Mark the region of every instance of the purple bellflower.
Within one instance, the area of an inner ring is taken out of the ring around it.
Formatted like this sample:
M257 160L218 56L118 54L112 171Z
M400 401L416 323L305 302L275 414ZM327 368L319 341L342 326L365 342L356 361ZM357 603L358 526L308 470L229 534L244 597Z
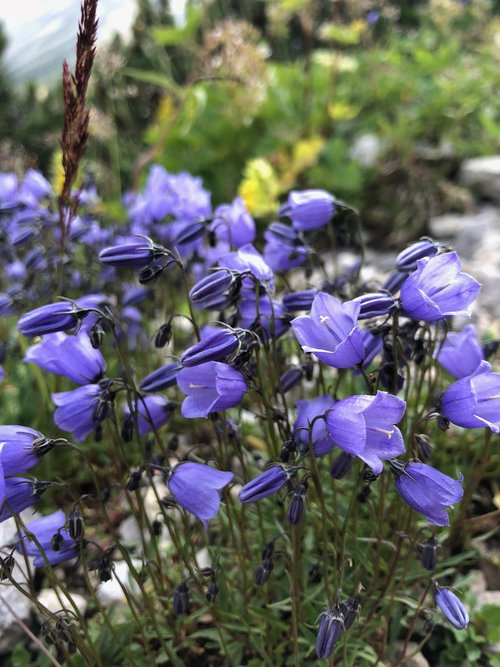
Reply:
M242 280L241 294L249 298L255 298L255 286L257 282L262 289L272 290L274 287L274 274L272 269L266 262L260 253L256 250L252 244L247 244L242 246L236 251L223 256L219 260L219 266L246 274Z
M174 361L159 368L146 376L139 385L140 390L144 392L151 393L165 389L172 386L176 385L177 381L177 376L182 367L180 363Z
M89 337L83 333L72 336L60 332L45 335L42 341L28 348L23 361L34 363L48 372L63 376L79 384L93 383L99 380L106 370L106 364L100 351L92 347Z
M241 503L252 503L269 496L273 494L283 487L295 472L296 468L288 469L280 465L273 465L241 488L238 497Z
M56 565L79 556L79 546L65 528L66 516L62 510L58 510L49 515L34 520L26 525L26 530L21 531L19 535L20 541L17 548L18 552L34 557L33 563L35 567L42 567L47 564ZM30 538L30 534L34 536L38 544Z
M218 514L220 504L221 490L230 483L233 478L233 473L217 470L207 465L191 462L183 462L176 466L167 481L170 492L178 504L195 516L207 527L207 522Z
M266 244L264 250L264 258L267 264L271 267L273 271L284 272L290 269L304 264L309 254L309 250L305 245L301 237L298 232L284 223L276 222L270 224L268 228L264 233Z
M435 356L442 367L455 378L459 379L472 374L477 370L484 357L482 348L474 325L468 323L459 333L453 332L448 333L443 344L440 348Z
M338 368L351 368L362 362L365 356L362 334L356 323L359 314L360 304L353 301L349 301L342 303L336 298L325 293L318 293L313 301L310 314L297 317L291 323L294 332L305 353L313 353L319 360L328 365Z
M290 320L282 304L264 294L264 296L259 297L257 304L255 297L243 299L239 304L238 313L240 317L240 324L242 328L255 331L260 335L266 339L271 337L278 338L288 330L290 325Z
M403 309L407 315L415 319L430 322L436 321L449 316L470 316L470 311L468 307L476 298L481 288L480 283L466 273L461 272L461 262L455 251L428 258L417 260L417 269L408 276L401 288L400 296Z
M395 426L403 417L406 407L405 401L391 394L379 391L375 396L365 395L352 396L337 402L328 412L326 418L326 429L332 442L345 452L356 456L365 462L376 474L381 474L383 467L383 460L391 459L405 451L404 441L400 430Z
M230 204L224 204L216 208L210 228L220 240L226 242L231 246L239 248L244 245L252 243L255 237L256 229L255 222L248 211L242 197L238 197Z
M3 504L0 513L0 523L19 513L25 509L36 504L39 500L42 494L47 488L50 483L40 482L33 479L18 477L11 477L6 479L5 494Z
M281 207L279 213L280 217L288 217L292 222L294 228L300 231L308 231L323 227L330 222L335 211L335 198L329 193L323 190L315 189L300 191L293 191L289 193L287 203Z
M310 311L314 298L318 293L318 289L310 289L297 292L290 293L283 296L283 305L286 310L293 313L299 311Z
M227 364L214 361L210 361L196 366L183 368L177 376L177 383L181 390L187 395L183 402L181 410L182 415L187 418L206 417L212 413L225 410L238 404L248 389L244 378L242 374Z
M239 345L239 341L238 336L234 330L227 328L209 327L205 335L202 332L202 339L183 353L181 359L182 364L187 367L198 365L210 361L223 361L236 350Z
M335 405L335 400L330 395L323 395L315 398L309 401L301 400L297 401L297 419L294 426L293 433L294 440L300 452L304 454L309 454L309 438L311 438L311 442L316 456L321 456L329 452L334 448L335 444L331 439L327 431L325 419L315 418L325 413ZM310 433L311 428L310 424L315 419Z
M333 651L344 628L344 619L339 605L335 604L327 610L322 613L319 618L319 625L316 643L316 651L318 658L324 660L328 659Z
M415 510L421 514L430 522L436 525L443 526L449 526L449 519L446 508L458 502L463 497L462 478L454 480L429 465L418 462L412 462L405 464L395 460L391 462L391 468L395 476L395 484L398 494Z
M56 332L76 329L80 321L81 317L85 315L87 311L79 309L75 303L68 301L62 301L45 305L28 312L21 316L18 323L18 328L21 334L28 337L32 337Z
M474 373L460 379L449 387L441 397L441 414L452 423L465 428L477 428L486 427L496 434L500 433L500 374L492 372L491 364L483 360Z
M360 309L358 319L370 319L368 318L387 316L389 315L397 308L395 300L388 292L380 291L381 292L367 293L353 299L352 301L360 304Z
M469 623L469 615L466 608L457 596L450 590L437 585L434 595L436 603L447 620L457 629L465 629Z
M396 268L399 272L408 273L417 269L417 262L422 259L431 257L437 254L440 248L440 245L431 239L424 238L404 249L396 258Z
M0 428L0 461L5 475L15 475L26 471L34 467L40 460L42 456L53 448L59 442L45 437L39 432L33 429L19 425L2 425Z
M97 429L102 420L109 415L97 411L103 409L108 410L109 398L106 393L106 389L100 383L85 385L70 391L53 393L52 399L57 408L54 414L54 420L57 426L65 431L73 433L75 439L81 442L93 431Z
M98 256L101 263L117 267L142 268L151 263L155 257L155 247L151 240L147 238L141 239L130 239L129 242L103 249Z
M197 308L213 311L221 310L232 304L238 296L241 288L241 280L238 273L230 270L222 268L212 271L196 283L192 288L189 295L192 302Z
M172 403L162 396L154 395L148 395L140 399L138 403L138 430L141 437L154 430L158 430L169 421L172 415ZM126 418L130 417L130 410L127 404L124 411Z

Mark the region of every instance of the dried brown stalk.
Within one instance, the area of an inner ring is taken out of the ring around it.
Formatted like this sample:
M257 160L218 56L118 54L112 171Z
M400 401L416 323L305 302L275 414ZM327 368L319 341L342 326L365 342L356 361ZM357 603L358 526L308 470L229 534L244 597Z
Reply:
M88 86L95 57L98 22L96 16L98 0L83 0L77 38L75 71L72 75L66 59L63 64L62 80L63 84L64 120L61 142L64 177L63 185L59 199L59 207L63 252L72 219L76 213L77 199L71 197L71 191L77 176L79 164L85 152L89 134L89 124L90 110L86 107Z

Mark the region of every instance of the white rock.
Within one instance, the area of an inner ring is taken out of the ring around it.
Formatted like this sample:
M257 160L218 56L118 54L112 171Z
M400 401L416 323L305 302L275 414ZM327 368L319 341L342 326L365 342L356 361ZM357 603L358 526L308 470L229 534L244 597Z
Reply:
M130 573L128 564L124 561L118 561L114 563L114 569L112 575L112 580L100 583L96 591L97 598L105 607L117 602L126 602L126 598L123 591L124 588L134 593L138 593L140 589L136 581ZM142 561L133 558L132 563L139 572L142 566Z
M349 151L349 158L357 162L362 166L366 168L375 166L384 147L382 140L376 135L372 133L366 133L356 137L352 146Z
M209 552L206 547L199 550L196 554L196 561L198 569L202 570L202 569L211 567L211 560Z
M42 589L38 595L38 601L51 612L56 613L64 609L74 613L74 607L64 594L59 593L59 596L54 589ZM88 605L88 600L83 596L73 592L70 597L82 615L85 615Z
M483 196L494 200L500 202L500 154L494 156L480 157L467 160L462 164L460 172L460 180L463 185L472 189Z

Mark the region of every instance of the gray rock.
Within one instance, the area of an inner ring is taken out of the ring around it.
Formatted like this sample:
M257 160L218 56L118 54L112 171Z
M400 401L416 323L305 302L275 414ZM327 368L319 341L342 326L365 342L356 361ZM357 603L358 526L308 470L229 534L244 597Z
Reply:
M429 226L431 236L443 242L452 244L462 258L471 258L478 250L486 242L494 235L500 233L500 212L498 208L491 206L483 206L476 213L462 214L451 213L431 218Z
M463 185L472 189L480 195L491 199L500 203L500 155L468 159L463 163L460 172L460 180Z
M475 597L477 597L485 591L486 591L487 585L486 579L483 572L481 570L477 570L470 573L468 587L471 594Z
M489 590L479 593L476 599L477 601L477 608L480 609L484 606L489 605L500 606L500 590Z
M417 644L413 642L409 642L405 652L405 655L410 657L405 658L400 664L398 659L400 659L403 646L402 642L398 642L398 647L396 651L397 665L401 664L401 667L430 667L429 663L422 653L419 651L415 653L417 649Z

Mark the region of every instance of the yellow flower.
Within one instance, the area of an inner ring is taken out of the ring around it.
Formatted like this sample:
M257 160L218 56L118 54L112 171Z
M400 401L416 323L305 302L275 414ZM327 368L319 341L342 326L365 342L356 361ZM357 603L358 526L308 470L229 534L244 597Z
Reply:
M257 158L248 161L245 167L243 180L240 184L238 192L243 199L250 213L257 216L264 216L272 213L278 208L278 202L279 186L277 177L271 164L265 159L261 158Z

